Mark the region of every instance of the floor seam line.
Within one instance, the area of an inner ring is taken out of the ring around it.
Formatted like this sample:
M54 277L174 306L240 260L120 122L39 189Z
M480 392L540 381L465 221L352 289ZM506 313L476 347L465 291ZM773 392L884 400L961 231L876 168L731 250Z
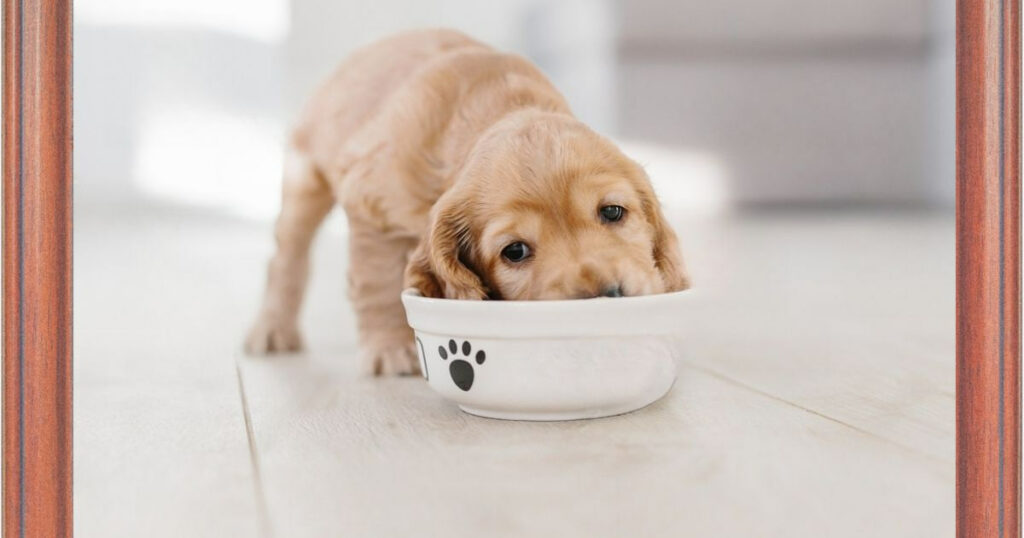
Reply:
M258 450L252 425L252 421L240 365L236 361L235 368L242 408L244 425L253 473L256 499L261 518L262 535L268 538L273 536L262 478Z
M952 465L954 461L947 461L937 456L923 452L916 448L910 447L896 441L862 428L808 407L762 390L709 368L686 361L681 361L686 365L728 383L789 406L819 417L900 449L925 458L935 463L946 465Z

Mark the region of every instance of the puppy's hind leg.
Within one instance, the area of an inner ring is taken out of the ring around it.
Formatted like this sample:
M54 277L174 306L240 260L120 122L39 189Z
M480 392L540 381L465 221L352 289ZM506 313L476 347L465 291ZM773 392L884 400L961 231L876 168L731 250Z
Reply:
M278 352L298 351L303 346L296 321L308 278L310 245L317 229L334 204L334 198L326 181L307 157L292 148L286 157L281 210L275 226L276 251L269 264L267 283L262 307L257 319L246 339L245 348L249 354L264 354Z
M363 371L376 375L399 375L420 373L419 362L414 346L413 333L407 323L400 297L408 254L416 245L416 239L382 231L378 225L366 223L350 216L350 245L349 296L356 314Z

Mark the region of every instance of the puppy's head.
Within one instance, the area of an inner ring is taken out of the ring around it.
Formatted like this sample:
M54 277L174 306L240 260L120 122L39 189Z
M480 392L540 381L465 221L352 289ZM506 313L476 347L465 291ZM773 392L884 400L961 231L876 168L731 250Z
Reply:
M406 273L406 285L418 288L427 296L461 299L561 299L652 294L688 288L675 234L666 223L644 171L609 142L575 120L563 115L536 113L498 124L479 140L454 184L438 201L432 210L430 230L411 257Z

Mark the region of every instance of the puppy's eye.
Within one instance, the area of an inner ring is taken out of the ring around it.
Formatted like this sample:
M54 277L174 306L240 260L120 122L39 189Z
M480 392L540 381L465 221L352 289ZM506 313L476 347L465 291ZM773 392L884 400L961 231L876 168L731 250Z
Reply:
M625 214L625 210L622 206L614 205L608 205L600 208L599 213L603 221L608 222L617 222L621 220Z
M501 253L502 257L511 262L521 262L528 258L531 254L531 250L529 246L522 242L513 242L504 248Z

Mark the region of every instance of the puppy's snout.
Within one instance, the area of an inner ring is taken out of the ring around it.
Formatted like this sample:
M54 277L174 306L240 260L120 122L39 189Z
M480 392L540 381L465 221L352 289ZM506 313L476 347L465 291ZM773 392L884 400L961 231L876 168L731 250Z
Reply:
M605 288L602 293L602 296L607 297L622 297L623 295L622 289L620 285L614 285Z
M621 283L610 267L596 263L584 263L569 267L557 274L557 278L547 284L548 292L546 296L552 298L584 299L602 297L624 297L625 293Z

